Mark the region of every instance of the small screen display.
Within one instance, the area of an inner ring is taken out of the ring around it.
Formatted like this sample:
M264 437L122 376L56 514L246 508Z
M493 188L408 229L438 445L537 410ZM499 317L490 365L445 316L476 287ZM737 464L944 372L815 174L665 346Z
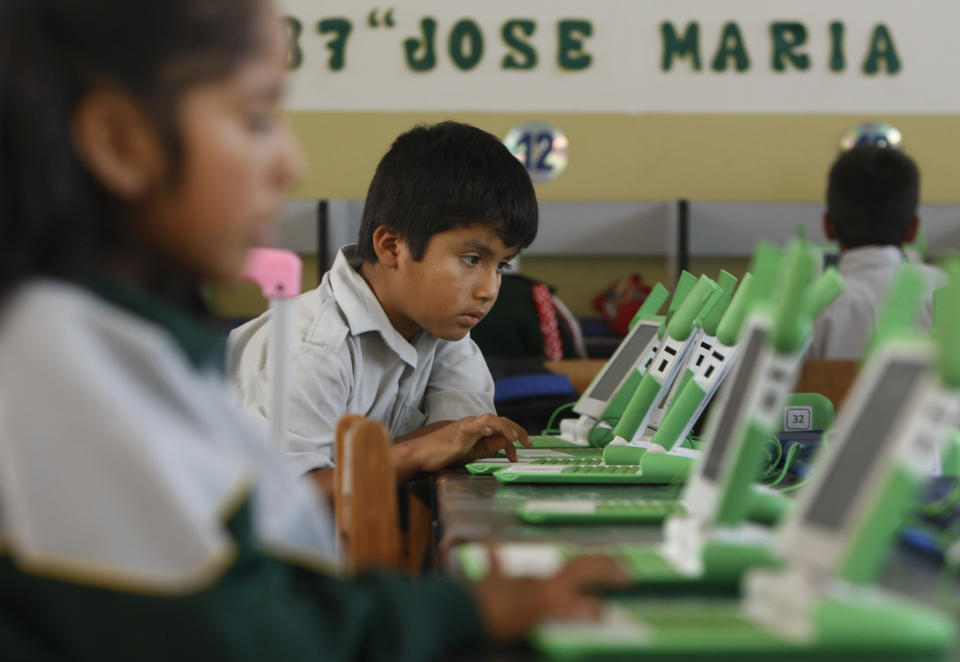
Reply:
M613 395L615 390L627 375L651 340L657 334L657 325L638 323L625 343L608 363L603 373L594 386L585 396L589 398L604 401L609 400Z
M903 408L908 397L926 370L922 363L894 362L890 363L877 380L868 402L850 425L846 434L839 440L837 452L817 493L806 512L806 521L826 528L835 529L842 524L857 494L880 454L880 445L885 441Z
M719 413L720 417L706 451L706 455L701 464L701 475L708 480L716 481L723 458L732 440L735 424L743 407L743 401L746 396L761 348L764 342L764 333L762 329L755 328L744 343L738 363L734 368L733 380L728 382L729 396L723 404L723 408Z

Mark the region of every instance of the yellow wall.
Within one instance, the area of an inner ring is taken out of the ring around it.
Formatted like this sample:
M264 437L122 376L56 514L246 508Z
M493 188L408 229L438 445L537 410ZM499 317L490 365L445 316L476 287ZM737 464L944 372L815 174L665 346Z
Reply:
M308 155L311 171L298 193L299 197L363 198L377 162L398 134L418 123L457 119L474 124L502 137L513 126L530 119L546 120L564 131L570 140L570 163L565 173L555 181L536 186L542 200L665 200L685 197L693 200L798 202L822 200L826 170L835 156L840 135L858 122L876 118L847 115L667 115L565 114L547 113L538 115L466 113L317 113L291 113L292 124ZM906 151L916 158L923 172L923 200L928 203L960 203L956 172L960 156L960 116L925 116L883 116L903 132Z
M216 314L224 318L241 319L254 317L267 309L268 305L258 286L247 282L239 282L235 284L215 286L211 289L211 307ZM314 288L318 284L316 256L303 256L302 291Z

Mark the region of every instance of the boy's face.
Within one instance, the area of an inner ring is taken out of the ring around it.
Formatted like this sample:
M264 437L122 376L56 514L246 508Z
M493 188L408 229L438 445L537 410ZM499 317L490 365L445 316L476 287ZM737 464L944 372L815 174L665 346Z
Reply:
M285 45L278 17L272 12L263 21L269 35L263 48L238 65L229 78L200 84L186 92L179 105L179 123L183 153L180 170L172 190L166 182L158 183L143 204L139 230L148 244L196 275L221 281L238 277L249 248L268 244L287 192L300 175L303 163L280 113L285 73Z
M389 300L381 303L395 327L404 337L411 338L420 328L444 340L461 340L492 307L498 294L502 271L517 254L517 247L507 247L494 229L484 224L475 224L438 233L431 238L420 261L415 261L403 239L398 242L397 263L392 280Z

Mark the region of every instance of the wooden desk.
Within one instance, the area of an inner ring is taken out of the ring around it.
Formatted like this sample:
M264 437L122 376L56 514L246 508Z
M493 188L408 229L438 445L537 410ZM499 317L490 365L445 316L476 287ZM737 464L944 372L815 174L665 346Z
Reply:
M630 498L640 496L659 498L678 495L681 488L676 486L610 485L504 484L489 476L473 476L462 468L442 471L436 478L440 563L450 561L445 556L452 546L460 543L493 540L508 542L549 542L564 541L600 547L625 542L654 542L661 539L661 527L608 525L586 526L548 526L526 525L514 513L520 504L529 499L565 500L572 499Z
M819 393L825 395L833 403L835 411L839 412L847 394L855 379L859 369L859 361L810 359L803 366L794 391L800 393Z
M600 548L619 543L654 543L662 539L662 527L658 525L575 525L553 526L526 525L514 515L516 507L526 499L537 498L559 499L634 496L645 490L647 494L664 496L678 491L678 487L576 485L505 485L490 476L474 476L463 470L446 470L436 477L436 485L442 566L448 573L457 576L461 570L455 558L448 553L453 545L465 542L565 542ZM934 562L910 550L897 549L888 563L880 583L890 589L931 605L938 606L937 585L939 569ZM479 648L454 657L457 662L532 662L544 659L525 644L508 648ZM960 660L960 641L951 655L945 659ZM960 580L952 594L960 597Z

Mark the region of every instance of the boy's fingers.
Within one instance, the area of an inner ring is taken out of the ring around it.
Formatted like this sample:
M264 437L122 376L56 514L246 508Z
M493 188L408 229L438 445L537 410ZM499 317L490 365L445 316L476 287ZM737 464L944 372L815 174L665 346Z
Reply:
M589 620L596 620L603 614L604 604L602 600L582 594L571 594L553 601L548 607L545 615L566 619Z
M471 444L475 443L477 439L493 434L494 430L489 424L481 419L474 419L460 424L458 431L459 435L465 443Z
M601 556L590 556L576 559L563 568L554 579L557 581L579 587L614 588L627 588L631 583L631 579L613 558Z
M500 417L491 417L491 421L488 421L488 425L493 428L503 436L510 443L521 440L523 430L507 419Z
M515 424L518 434L518 439L522 445L528 448L532 446L532 443L526 430L526 429L521 426Z
M491 541L487 541L485 545L488 563L488 577L502 577L502 568L495 544Z
M505 439L502 436L497 439L497 451L502 446L503 449L507 457L510 462L516 462L518 459L516 448L513 442Z

